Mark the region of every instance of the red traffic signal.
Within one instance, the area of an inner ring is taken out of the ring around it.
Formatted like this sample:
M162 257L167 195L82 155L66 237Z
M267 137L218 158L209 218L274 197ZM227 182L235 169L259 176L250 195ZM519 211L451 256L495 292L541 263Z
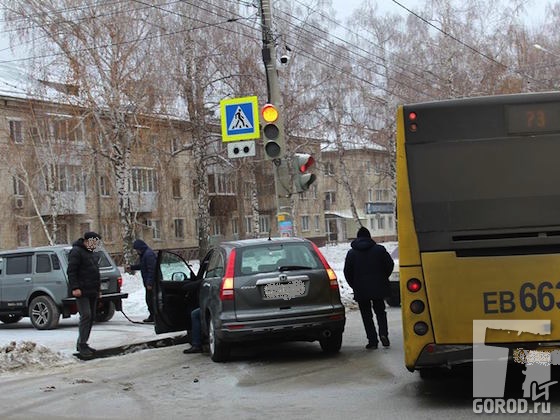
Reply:
M296 153L293 158L293 165L295 172L294 182L297 193L303 192L309 189L310 185L316 180L316 175L314 174L307 173L310 167L314 165L315 159L311 155L307 154L300 153Z

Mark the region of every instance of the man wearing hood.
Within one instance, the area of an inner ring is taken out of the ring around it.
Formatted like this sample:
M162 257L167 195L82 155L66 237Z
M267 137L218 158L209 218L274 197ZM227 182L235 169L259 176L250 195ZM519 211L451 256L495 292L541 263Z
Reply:
M384 347L388 347L390 343L388 337L388 326L384 298L390 295L390 288L389 277L393 270L394 263L390 255L384 247L373 240L368 229L361 226L357 233L357 238L351 242L351 248L348 252L345 260L344 273L347 282L354 291L354 298L358 303L368 340L367 349L376 349L378 345L378 337L373 319L372 306L375 313L379 330L379 337Z
M140 259L138 264L130 266L129 270L140 270L143 281L143 284L145 288L145 299L149 314L148 318L143 320L144 323L150 323L154 322L153 295L152 289L153 289L154 280L157 258L153 250L141 239L136 239L133 244L133 249L135 249Z
M79 324L79 332L77 344L77 350L82 358L91 358L95 350L87 344L93 324L95 319L97 303L101 293L101 281L99 269L98 258L95 257L94 252L99 243L101 236L94 232L86 232L83 237L74 242L71 250L68 256L68 261L67 274L72 296L76 298L77 309L80 315Z

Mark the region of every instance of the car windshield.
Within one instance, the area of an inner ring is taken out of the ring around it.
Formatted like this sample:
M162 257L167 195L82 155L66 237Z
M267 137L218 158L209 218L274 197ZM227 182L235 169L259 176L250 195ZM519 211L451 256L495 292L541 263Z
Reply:
M242 248L237 251L240 256L238 261L240 262L237 269L242 271L237 275L244 275L265 272L270 272L279 270L284 271L292 269L313 269L322 268L321 261L311 247L304 243L289 243L285 244L269 244L252 247Z

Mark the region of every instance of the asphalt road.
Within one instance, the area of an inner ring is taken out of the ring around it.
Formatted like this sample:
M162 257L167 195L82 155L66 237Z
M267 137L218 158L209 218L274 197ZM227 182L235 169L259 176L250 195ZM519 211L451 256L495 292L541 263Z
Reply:
M323 356L318 343L291 343L240 348L234 351L232 360L224 364L214 363L204 354L183 355L184 344L140 351L135 353L77 363L40 372L12 374L0 378L0 418L5 419L185 419L189 418L222 419L446 419L480 418L484 416L473 413L472 382L468 375L454 375L431 381L423 381L417 373L410 373L404 368L402 342L400 308L388 308L391 348L365 349L366 340L358 311L349 311L342 351L337 356ZM558 414L553 401L552 412L542 418L557 418Z

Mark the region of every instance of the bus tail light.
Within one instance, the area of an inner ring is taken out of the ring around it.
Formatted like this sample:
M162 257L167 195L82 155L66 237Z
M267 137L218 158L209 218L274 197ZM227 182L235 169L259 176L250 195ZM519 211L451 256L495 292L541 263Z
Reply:
M410 113L409 111L408 118L409 124L408 126L410 131L412 132L416 132L418 128L417 121L416 123L417 117L417 113L412 111Z
M223 301L230 300L234 300L234 272L236 252L234 248L231 252L227 263L225 275L222 281L220 288L220 300Z
M421 283L419 279L415 278L412 278L408 280L407 285L407 290L411 292L418 292L421 288Z
M423 312L425 308L425 303L420 300L414 300L410 305L410 310L415 314L419 314Z
M415 323L413 328L415 333L418 335L422 336L426 334L428 331L428 325L424 322L420 321L422 322L419 322Z

